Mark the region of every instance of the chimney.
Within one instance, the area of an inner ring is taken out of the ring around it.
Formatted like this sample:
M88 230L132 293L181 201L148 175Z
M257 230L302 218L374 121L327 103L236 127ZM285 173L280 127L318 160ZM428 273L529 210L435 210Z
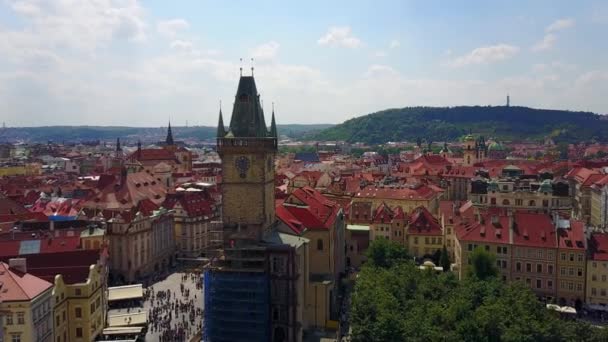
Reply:
M23 273L27 273L27 268L26 259L24 258L12 258L10 259L9 260L9 267L18 270Z

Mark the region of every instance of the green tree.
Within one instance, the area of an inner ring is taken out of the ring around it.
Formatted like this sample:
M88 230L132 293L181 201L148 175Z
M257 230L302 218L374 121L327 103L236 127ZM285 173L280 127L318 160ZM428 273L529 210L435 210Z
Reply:
M401 262L406 261L409 257L406 249L402 245L390 240L383 238L378 238L371 243L367 251L368 262L377 267L389 268Z
M442 268L443 267L444 272L446 272L450 270L451 263L447 249L444 245L441 251L441 254L439 260L439 264Z
M471 261L471 265L469 270L469 274L475 277L480 280L484 280L498 276L498 270L496 266L496 256L480 246L474 249L469 256L469 258Z

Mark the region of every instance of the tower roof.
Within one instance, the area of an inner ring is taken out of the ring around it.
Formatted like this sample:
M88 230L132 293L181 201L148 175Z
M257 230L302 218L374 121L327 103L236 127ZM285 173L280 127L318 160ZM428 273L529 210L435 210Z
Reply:
M166 144L169 145L174 145L174 141L172 133L171 125L169 121L168 126L168 128L166 140Z
M217 136L218 138L223 137L225 137L226 133L224 124L223 119L222 111L220 107L218 124L217 131Z
M278 138L278 134L276 126L275 116L274 109L274 105L273 103L273 108L271 122L270 136L273 137Z
M255 81L253 76L241 76L236 94L229 130L235 137L269 137L269 133L266 126L263 110L260 104L259 97L256 86Z

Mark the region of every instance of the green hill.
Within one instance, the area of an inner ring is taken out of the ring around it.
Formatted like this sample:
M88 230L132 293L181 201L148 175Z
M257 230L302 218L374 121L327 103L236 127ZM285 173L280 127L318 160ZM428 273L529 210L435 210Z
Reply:
M504 140L540 139L551 135L555 141L572 142L586 140L608 141L608 118L594 113L557 110L536 109L524 107L488 106L461 106L459 107L413 107L385 110L351 119L307 137L313 140L342 140L351 142L380 143L391 141L414 141L419 138L435 141L454 140L470 132Z
M102 140L113 140L119 137L125 141L133 142L141 139L148 142L164 140L166 133L166 127L132 127L110 126L45 126L43 127L10 127L0 131L0 142L5 141L45 142L49 141L60 142L72 142ZM185 127L173 126L174 137L178 140L191 139L203 141L215 139L217 128L209 126L195 126ZM276 126L280 135L284 135L297 139L305 135L312 135L322 130L333 126L328 124L287 124Z

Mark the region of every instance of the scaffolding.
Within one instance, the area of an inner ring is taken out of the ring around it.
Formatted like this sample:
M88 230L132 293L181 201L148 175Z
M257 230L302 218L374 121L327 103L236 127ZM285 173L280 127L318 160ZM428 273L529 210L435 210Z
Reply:
M227 271L215 269L205 271L204 278L204 306L203 341L209 342L240 341L253 342L257 341L265 342L270 340L269 289L269 279L267 274L258 272L236 271Z

